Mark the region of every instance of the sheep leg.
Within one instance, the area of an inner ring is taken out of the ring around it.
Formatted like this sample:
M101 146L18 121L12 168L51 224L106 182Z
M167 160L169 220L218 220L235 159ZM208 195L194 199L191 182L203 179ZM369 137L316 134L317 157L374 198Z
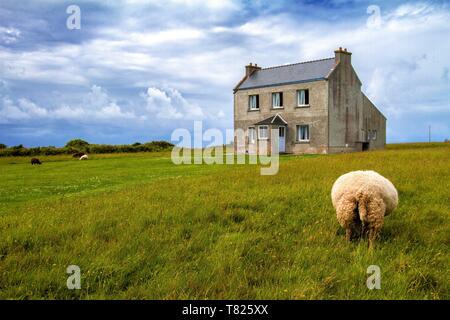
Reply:
M364 240L367 235L368 230L367 227L366 223L362 221L361 224L361 236Z
M351 241L352 235L352 229L350 228L346 228L346 241L349 242Z
M339 223L346 231L346 239L349 243L351 241L354 231L354 222L355 214L354 209L355 211L356 204L354 200L350 198L342 198L339 202L336 209L337 218Z
M368 232L368 247L369 249L373 249L375 244L375 241L378 236L379 232L380 231L373 228L371 228Z
M383 225L385 212L386 207L382 199L372 199L369 204L368 209L367 216L369 228L368 233L368 246L370 250L374 247L374 243L378 236Z

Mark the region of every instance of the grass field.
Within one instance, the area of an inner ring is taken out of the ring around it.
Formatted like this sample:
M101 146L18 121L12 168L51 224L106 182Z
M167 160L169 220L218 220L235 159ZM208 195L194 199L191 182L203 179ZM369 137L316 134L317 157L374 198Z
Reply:
M65 156L40 157L44 165L31 167L28 158L0 158L0 299L39 299L306 299L450 299L450 144L431 144L390 145L386 150L351 154L282 157L279 173L273 176L261 176L257 165L172 165L169 153L96 155L84 162ZM386 219L383 231L374 251L368 251L366 242L346 243L335 217L330 198L331 185L340 174L356 169L373 169L390 179L398 189L400 202L396 211ZM73 264L81 267L81 290L68 290L66 286L66 267ZM378 265L382 271L381 290L367 290L368 265Z

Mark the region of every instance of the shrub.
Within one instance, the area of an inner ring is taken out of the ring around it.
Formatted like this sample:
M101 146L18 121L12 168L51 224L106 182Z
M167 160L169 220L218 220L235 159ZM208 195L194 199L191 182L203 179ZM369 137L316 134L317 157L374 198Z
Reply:
M50 155L71 154L75 154L80 152L87 153L101 154L108 153L122 153L145 152L152 152L169 150L174 145L165 141L154 141L143 144L139 143L135 143L131 145L113 145L89 144L81 139L76 139L68 142L65 147L59 148L53 146L43 147L25 148L21 145L8 148L0 149L0 157L13 156L27 156Z
M66 143L65 147L68 148L85 148L89 146L89 143L81 139L73 139Z

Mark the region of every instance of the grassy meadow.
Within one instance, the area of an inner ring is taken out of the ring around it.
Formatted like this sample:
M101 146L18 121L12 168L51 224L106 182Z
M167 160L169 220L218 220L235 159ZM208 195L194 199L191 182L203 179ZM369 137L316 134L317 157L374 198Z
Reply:
M261 177L258 165L173 165L169 153L150 153L93 155L88 161L79 161L66 155L39 157L44 163L40 166L31 166L27 157L0 158L0 299L450 299L450 143L389 145L386 150L360 153L310 156L282 156L278 175ZM369 252L365 241L346 243L330 200L331 185L341 174L358 169L374 169L392 181L399 191L399 205L392 215L388 216L375 250ZM77 264L81 269L81 290L68 290L66 286L66 267ZM366 287L367 269L371 264L381 267L381 290L370 290Z

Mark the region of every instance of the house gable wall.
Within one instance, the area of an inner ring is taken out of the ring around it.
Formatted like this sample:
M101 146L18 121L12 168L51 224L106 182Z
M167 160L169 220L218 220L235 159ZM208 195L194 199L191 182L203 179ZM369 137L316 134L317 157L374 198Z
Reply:
M361 83L355 71L350 63L339 63L329 77L329 96L328 100L329 116L329 128L328 151L331 153L342 152L359 151L361 147L360 141L363 139L363 134L361 129L363 124L363 96L361 90Z
M375 107L371 101L363 94L363 126L362 126L365 137L370 136L369 143L369 149L384 149L386 142L386 120L379 110ZM373 135L376 131L376 137L374 140Z

